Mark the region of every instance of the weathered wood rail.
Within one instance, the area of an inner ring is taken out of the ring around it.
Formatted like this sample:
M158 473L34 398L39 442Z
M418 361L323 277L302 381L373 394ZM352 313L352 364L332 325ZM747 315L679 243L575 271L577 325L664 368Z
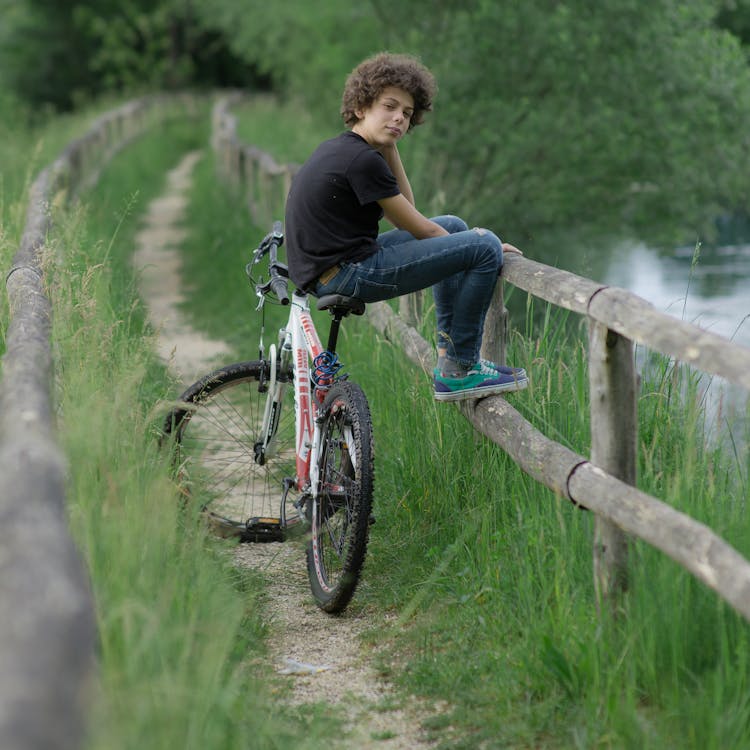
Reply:
M637 446L637 376L634 360L635 342L750 390L750 350L715 334L657 311L650 303L625 290L612 287L518 256L507 256L501 279L554 305L585 317L589 325L589 372L592 436L590 457L581 456L543 435L500 395L465 403L460 408L476 429L502 448L527 474L562 497L596 514L593 548L594 578L598 601L617 602L617 595L627 587L628 533L662 551L713 590L750 622L750 563L709 528L635 487ZM295 167L279 165L269 156L239 141L234 117L229 110L233 100L219 102L214 111L213 141L221 176L242 189L252 216L258 226L268 226L281 207ZM410 359L430 373L435 359L435 349L410 325L419 306L402 297L399 316L385 302L368 306L367 319L380 331L399 341ZM483 355L504 363L506 315L503 303L503 283L499 283L485 324Z
M51 227L50 205L62 194L68 197L83 186L94 183L102 167L124 145L166 119L193 110L194 100L182 97L151 97L131 102L100 117L83 137L69 144L57 160L39 174L30 187L26 223L19 249L5 278L10 315L0 388L0 746L5 750L76 748L83 744L88 693L92 689L95 664L95 618L88 577L68 531L65 508L66 459L57 442L52 392L51 305L46 293L43 268L47 259L47 237Z
M253 221L257 226L270 226L279 206L283 204L297 166L293 164L278 164L269 154L254 146L243 143L238 137L236 118L230 111L231 105L242 99L242 94L234 94L222 98L215 103L212 115L212 146L217 155L217 163L220 177L228 181L243 192L248 210Z

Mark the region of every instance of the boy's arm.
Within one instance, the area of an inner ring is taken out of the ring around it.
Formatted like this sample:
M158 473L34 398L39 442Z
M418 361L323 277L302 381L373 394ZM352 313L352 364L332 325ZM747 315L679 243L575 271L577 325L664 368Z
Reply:
M379 149L385 159L397 181L401 193L412 205L416 205L413 193L396 145L395 143ZM387 217L390 222L390 217Z
M449 234L444 228L422 215L402 193L378 201L384 212L387 219L396 227L407 231L417 239L422 239L441 236Z
M421 239L449 234L444 229L424 216L416 209L414 196L396 145L395 143L380 150L396 179L400 191L399 195L377 201L383 209L386 219L397 228L409 231L415 238Z
M449 234L444 228L424 216L406 199L404 195L398 195L382 199L378 201L389 221L396 227L407 231L417 239L442 236ZM523 255L522 251L510 243L502 243L503 253L510 254ZM481 235L488 231L475 226L474 231Z

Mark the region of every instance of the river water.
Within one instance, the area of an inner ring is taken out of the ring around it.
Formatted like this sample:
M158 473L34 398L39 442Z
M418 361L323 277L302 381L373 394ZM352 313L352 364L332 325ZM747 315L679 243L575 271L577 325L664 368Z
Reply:
M620 245L610 258L609 264L600 280L605 283L626 288L653 304L657 309L750 347L750 244L717 247L708 251L700 249L694 262L695 247L679 247L670 255L664 255L642 244Z
M648 301L658 310L716 333L750 349L750 241L729 236L713 246L685 246L666 251L638 241L620 242L585 241L571 236L561 242L558 237L537 240L523 248L530 258L605 284L626 289ZM711 435L731 439L746 451L750 443L750 409L747 390L729 384L721 378L704 375L699 386L705 394L707 424ZM638 346L636 353L638 366L642 367L645 352ZM750 222L741 228L744 239L750 237Z
M671 254L656 250L641 243L623 243L614 248L598 280L607 284L628 289L651 303L659 310L718 334L750 349L750 243L727 244L709 248L678 247ZM743 389L726 383L722 378L706 378L708 417L720 423L713 431L719 430L726 438L728 430L737 444L747 447L748 430L748 393Z

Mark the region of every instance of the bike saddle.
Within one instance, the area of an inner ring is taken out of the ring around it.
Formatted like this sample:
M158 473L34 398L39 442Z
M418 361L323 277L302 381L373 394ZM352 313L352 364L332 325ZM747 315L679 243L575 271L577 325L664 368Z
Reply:
M317 310L328 310L333 314L339 313L343 316L350 314L359 315L363 315L365 311L365 304L361 299L338 294L329 294L319 298L317 302Z

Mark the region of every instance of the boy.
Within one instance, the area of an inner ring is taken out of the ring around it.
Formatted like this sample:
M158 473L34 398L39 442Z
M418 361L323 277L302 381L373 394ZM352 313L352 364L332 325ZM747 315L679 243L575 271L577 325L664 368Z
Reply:
M337 293L375 303L432 286L436 306L438 329L438 363L434 375L434 396L438 401L455 401L525 388L529 382L523 369L502 367L478 358L484 321L502 262L502 252L521 252L511 245L502 243L490 230L470 229L455 215L428 219L416 209L413 194L396 146L400 138L423 120L424 113L430 111L436 88L432 74L411 56L381 53L360 63L347 78L340 111L349 130L321 144L295 176L287 200L285 222L288 264L291 278L299 288L318 296ZM378 235L378 222L384 215L397 229Z

